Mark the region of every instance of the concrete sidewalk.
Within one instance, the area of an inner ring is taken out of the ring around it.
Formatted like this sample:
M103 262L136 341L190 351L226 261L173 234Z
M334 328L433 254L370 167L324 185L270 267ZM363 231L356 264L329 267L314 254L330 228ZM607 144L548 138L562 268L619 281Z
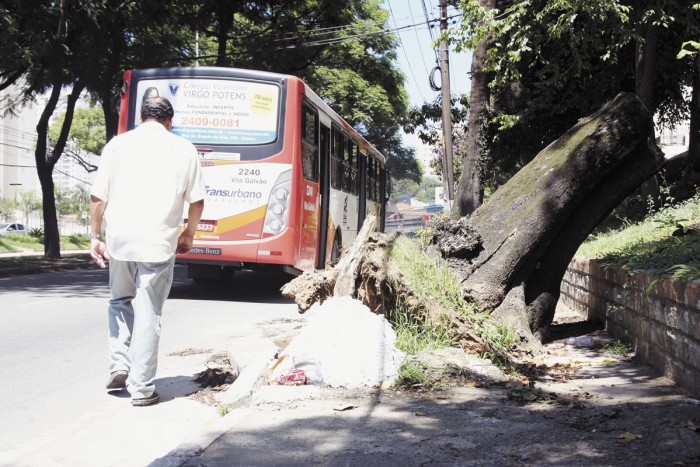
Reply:
M599 348L579 349L559 343L549 345L550 354L540 362L549 369L541 373L532 387L515 384L490 384L482 380L466 378L462 386L430 391L419 390L403 391L370 388L351 390L309 386L294 387L260 386L252 395L249 405L233 410L223 418L235 417L236 425L200 452L176 450L151 465L217 466L258 465L352 465L373 466L396 465L555 465L578 466L698 465L700 458L700 401L683 393L649 367L637 364L627 357L607 354L599 347L610 340L603 331L591 335Z

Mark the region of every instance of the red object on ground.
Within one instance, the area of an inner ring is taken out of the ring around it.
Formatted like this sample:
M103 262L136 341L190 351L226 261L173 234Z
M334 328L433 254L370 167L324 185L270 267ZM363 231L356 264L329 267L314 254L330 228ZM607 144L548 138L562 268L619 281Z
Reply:
M278 385L290 385L294 386L299 385L304 385L306 382L306 375L303 369L292 369L289 373L281 377L278 381Z

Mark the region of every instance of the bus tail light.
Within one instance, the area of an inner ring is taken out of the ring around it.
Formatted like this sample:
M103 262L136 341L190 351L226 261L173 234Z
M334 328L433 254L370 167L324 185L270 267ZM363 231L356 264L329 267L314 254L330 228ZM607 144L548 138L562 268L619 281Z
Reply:
M268 203L266 215L263 228L263 237L267 237L279 234L287 226L289 217L290 198L291 188L291 169L280 174L272 189Z

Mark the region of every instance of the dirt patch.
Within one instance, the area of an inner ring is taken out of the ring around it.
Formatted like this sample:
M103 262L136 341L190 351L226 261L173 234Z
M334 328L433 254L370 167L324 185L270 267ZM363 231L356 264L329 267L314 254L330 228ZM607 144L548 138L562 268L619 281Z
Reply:
M189 395L188 398L195 400L207 405L216 406L221 405L216 397L216 394L227 390L239 375L240 370L232 365L227 354L222 352L212 355L205 363L206 369L196 375L194 381L200 385L201 389Z

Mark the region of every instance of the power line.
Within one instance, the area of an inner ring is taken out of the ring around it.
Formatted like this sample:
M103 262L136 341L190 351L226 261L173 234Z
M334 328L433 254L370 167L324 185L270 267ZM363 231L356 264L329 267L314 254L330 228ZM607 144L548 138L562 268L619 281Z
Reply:
M417 29L414 29L414 33L416 37L419 47L418 47L421 57L423 64L424 68L428 73L428 67L426 63L424 55L421 47L420 46L421 41L418 35ZM413 18L413 13L411 8L410 1L407 2L407 4L411 15Z
M409 69L417 88L420 95L423 101L427 101L423 95L421 90L412 68L410 59L409 59L402 41L400 34L397 34L403 52L406 58ZM388 4L393 21L397 31L399 30L390 0L387 0L387 4Z
M368 37L376 35L396 34L398 31L409 30L413 28L421 29L427 25L422 21L399 27L394 18L395 28L387 28L376 31L357 34L349 36L337 37L306 42L299 42L284 46L280 46L273 49L274 50L295 49L293 48L327 45L346 41L364 37ZM304 39L304 36L295 36L290 38L280 39L281 40L298 41ZM449 16L449 18L455 18L463 15L460 14ZM430 20L430 23L438 22L440 20ZM233 52L227 55L234 55Z
M23 165L19 165L11 164L0 163L0 166L18 168L36 168L36 166Z
M305 32L305 37L324 35L349 31L363 29L370 26L383 24L383 20L377 20L373 21L366 21L362 23L353 23L344 25L313 29ZM286 36L276 40L278 41L291 39L294 40L298 39L298 36L294 36L298 33L288 32ZM240 38L244 40L244 37Z
M431 39L432 48L435 53L436 64L439 64L439 54L435 46L436 41L433 35L433 31L430 22L431 22L425 2L425 0L421 0L421 3L425 20L428 27L429 34ZM433 11L432 2L431 4L431 12Z

